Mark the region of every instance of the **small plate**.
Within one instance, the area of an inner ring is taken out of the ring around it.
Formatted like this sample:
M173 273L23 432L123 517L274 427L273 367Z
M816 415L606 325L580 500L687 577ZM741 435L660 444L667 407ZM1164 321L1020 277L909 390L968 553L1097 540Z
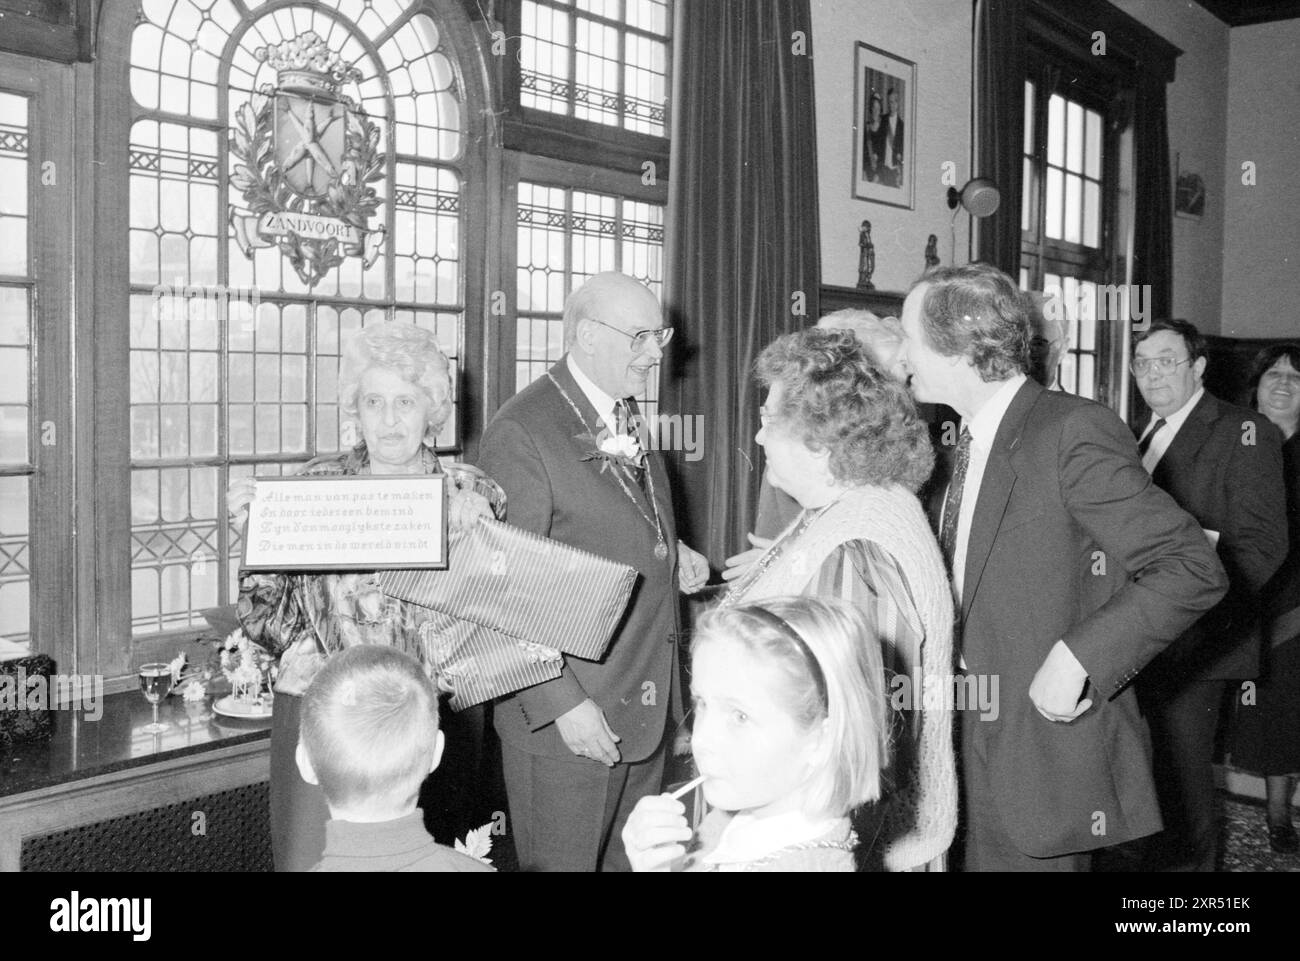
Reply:
M251 719L263 719L272 717L273 704L253 704L243 701L238 701L232 696L227 696L216 700L213 704L214 713L228 717Z

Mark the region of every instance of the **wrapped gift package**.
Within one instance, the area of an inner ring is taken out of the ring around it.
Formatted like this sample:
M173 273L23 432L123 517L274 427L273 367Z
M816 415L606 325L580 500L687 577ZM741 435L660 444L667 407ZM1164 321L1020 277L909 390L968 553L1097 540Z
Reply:
M50 680L55 670L55 662L46 654L29 654L0 661L0 746L10 743L38 740L50 737L53 731L52 705L50 701L51 687Z
M457 710L560 676L563 654L599 661L624 612L637 576L632 568L501 523L481 520L466 532L450 536L448 570L385 571L379 577L384 592L428 611L420 627L426 655L443 685L452 691L451 706Z

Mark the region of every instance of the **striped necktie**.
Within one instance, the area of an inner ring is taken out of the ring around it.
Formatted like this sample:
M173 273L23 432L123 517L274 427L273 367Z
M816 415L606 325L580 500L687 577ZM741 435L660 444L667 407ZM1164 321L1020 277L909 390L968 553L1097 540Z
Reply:
M631 437L636 443L639 453L631 467L631 472L644 493L648 496L645 474L645 461L644 448L641 443L641 434L639 427L641 420L635 398L628 397L616 400L614 407L617 434Z
M971 435L968 427L963 427L957 447L953 473L945 498L940 536L940 546L950 572L956 577L958 573L952 570L957 536L958 522L964 485L970 458Z

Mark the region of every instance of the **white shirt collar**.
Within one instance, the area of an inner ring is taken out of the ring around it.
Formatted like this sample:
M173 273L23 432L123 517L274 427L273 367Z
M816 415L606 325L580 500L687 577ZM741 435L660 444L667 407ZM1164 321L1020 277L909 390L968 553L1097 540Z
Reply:
M570 352L566 356L566 362L569 370L579 387L587 398L606 427L612 431L616 429L614 411L616 400L601 389L582 371Z
M1176 411L1164 418L1167 428L1164 432L1165 436L1172 439L1205 393L1203 386L1196 390L1186 402ZM1151 418L1143 432L1143 436L1149 433L1155 422L1161 418L1152 410Z
M1027 379L1026 374L1020 373L1005 382L985 403L966 425L971 433L972 442L988 450L992 447L1002 420L1015 396Z
M716 847L702 858L702 863L713 864L745 863L757 860L786 847L819 839L835 829L842 819L836 818L809 818L801 809L767 817L757 817L747 812L738 813L725 825Z

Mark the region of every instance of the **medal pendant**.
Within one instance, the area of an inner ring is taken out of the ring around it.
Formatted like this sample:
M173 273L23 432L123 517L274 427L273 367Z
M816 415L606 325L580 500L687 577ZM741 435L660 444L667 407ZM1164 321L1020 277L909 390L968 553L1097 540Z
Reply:
M654 551L656 557L660 560L665 560L668 556L668 550L666 544L662 542L656 544Z

